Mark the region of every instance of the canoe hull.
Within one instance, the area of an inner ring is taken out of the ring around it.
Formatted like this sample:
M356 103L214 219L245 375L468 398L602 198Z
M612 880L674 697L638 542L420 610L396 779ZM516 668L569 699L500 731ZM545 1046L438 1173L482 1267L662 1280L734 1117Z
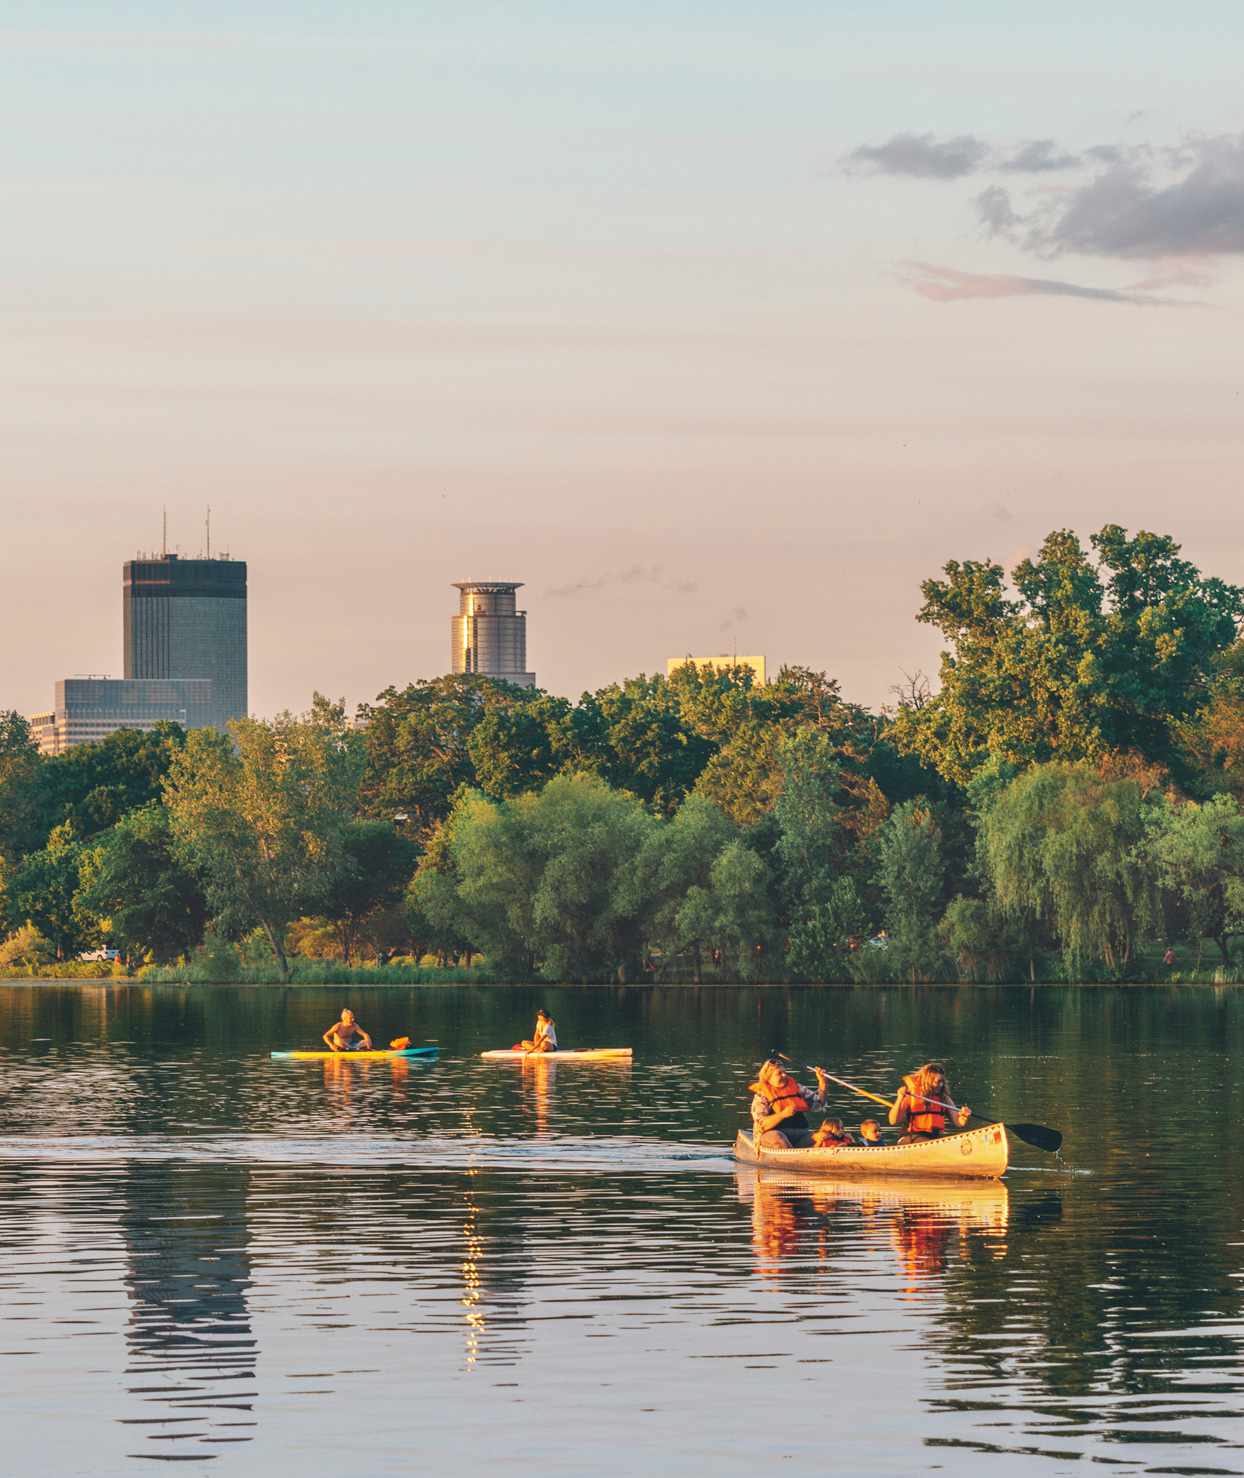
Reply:
M317 1050L273 1051L269 1054L272 1059L295 1060L405 1060L436 1057L440 1048L433 1046L415 1048L364 1050L341 1052Z
M480 1053L481 1059L499 1061L546 1061L550 1062L573 1061L592 1061L631 1060L634 1050L627 1048L590 1049L568 1049L547 1053L528 1053L517 1050L490 1050Z
M740 1130L734 1145L734 1157L744 1163L841 1176L984 1179L998 1179L1005 1173L1010 1158L1004 1125L997 1124L907 1145L889 1144L878 1147L852 1146L799 1149L756 1149L750 1136Z

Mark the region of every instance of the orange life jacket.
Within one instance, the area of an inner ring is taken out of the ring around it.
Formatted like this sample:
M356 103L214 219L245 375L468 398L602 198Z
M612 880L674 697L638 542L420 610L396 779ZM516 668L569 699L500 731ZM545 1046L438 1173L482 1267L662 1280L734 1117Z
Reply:
M924 1098L916 1089L914 1076L904 1076L903 1082L908 1092L907 1106L908 1112L906 1132L912 1134L938 1135L946 1131L951 1122L947 1110L931 1100Z
M826 1147L849 1146L855 1143L849 1134L837 1135L821 1134L819 1130L813 1140L817 1147Z
M779 1086L768 1085L757 1082L749 1085L749 1091L762 1096L770 1103L772 1112L790 1105L797 1114L809 1112L810 1106L795 1079L787 1074Z

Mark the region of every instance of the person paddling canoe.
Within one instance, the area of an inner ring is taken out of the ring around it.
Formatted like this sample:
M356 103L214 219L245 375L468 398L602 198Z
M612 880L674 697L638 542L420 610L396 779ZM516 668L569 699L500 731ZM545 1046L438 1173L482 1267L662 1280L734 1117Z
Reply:
M763 1062L755 1082L748 1086L752 1093L751 1112L754 1143L763 1148L803 1148L812 1144L812 1133L806 1113L813 1108L823 1109L827 1080L820 1068L816 1069L817 1085L816 1090L800 1085L788 1072L775 1054Z
M358 1050L372 1050L372 1041L368 1033L358 1025L352 1011L347 1008L342 1010L340 1018L323 1035L322 1040L333 1052L344 1052Z
M902 1133L898 1143L907 1143L939 1137L954 1123L961 1128L966 1127L972 1112L967 1106L958 1108L951 1097L944 1067L938 1062L929 1062L905 1077L888 1115L889 1124L899 1127Z

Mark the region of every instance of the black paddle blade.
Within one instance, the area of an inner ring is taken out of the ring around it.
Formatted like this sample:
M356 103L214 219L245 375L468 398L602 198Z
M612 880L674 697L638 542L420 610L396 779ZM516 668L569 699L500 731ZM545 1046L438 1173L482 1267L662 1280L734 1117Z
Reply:
M1006 1128L1017 1138L1035 1147L1051 1153L1058 1153L1064 1139L1062 1133L1049 1127L1031 1123L1013 1123L1006 1120Z

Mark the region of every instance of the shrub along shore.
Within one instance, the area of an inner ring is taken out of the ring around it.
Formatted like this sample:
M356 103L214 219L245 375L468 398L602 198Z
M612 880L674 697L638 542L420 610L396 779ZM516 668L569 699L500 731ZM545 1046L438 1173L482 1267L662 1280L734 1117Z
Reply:
M318 695L308 714L234 723L230 732L128 731L49 759L37 755L20 715L0 714L0 976L76 978L122 974L192 982L419 983L496 980L811 983L1241 980L1244 925L1244 590L1200 573L1168 537L1107 526L1085 546L1062 530L1009 574L993 561L953 561L924 585L919 620L940 629L946 644L937 688L912 677L880 713L845 701L831 676L792 666L761 687L746 668L633 677L573 701L476 677L449 677L387 689L353 716ZM76 955L114 949L119 961L78 961Z

